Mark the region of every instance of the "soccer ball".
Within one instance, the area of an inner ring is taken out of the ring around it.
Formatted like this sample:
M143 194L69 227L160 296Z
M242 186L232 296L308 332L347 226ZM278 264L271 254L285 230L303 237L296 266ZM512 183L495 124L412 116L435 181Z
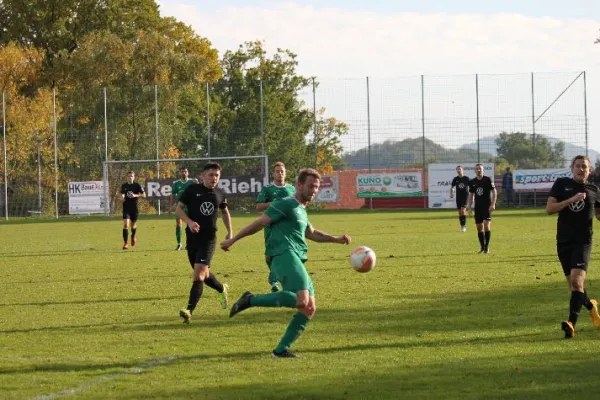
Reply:
M370 248L366 246L359 246L353 250L350 256L350 260L351 266L354 270L361 273L365 273L371 271L375 267L376 261L376 255L374 251Z

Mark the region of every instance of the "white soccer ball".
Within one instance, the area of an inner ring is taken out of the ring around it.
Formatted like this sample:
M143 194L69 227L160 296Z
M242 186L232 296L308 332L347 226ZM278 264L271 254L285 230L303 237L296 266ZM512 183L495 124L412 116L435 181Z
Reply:
M370 248L366 246L359 246L353 250L350 256L350 260L351 266L354 270L361 273L365 273L371 271L375 267L376 263L376 255L374 251Z

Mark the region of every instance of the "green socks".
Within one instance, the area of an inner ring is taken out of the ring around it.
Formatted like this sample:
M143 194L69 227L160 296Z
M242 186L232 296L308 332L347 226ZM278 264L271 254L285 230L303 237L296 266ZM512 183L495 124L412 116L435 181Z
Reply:
M181 244L182 236L182 230L181 226L176 226L176 235L177 243L180 244Z
M253 295L250 302L252 307L277 307L296 308L296 293L289 291L282 291L266 294L259 294Z
M274 351L277 353L283 352L285 350L290 348L304 330L306 326L310 320L307 316L299 312L296 312L293 317L284 334Z

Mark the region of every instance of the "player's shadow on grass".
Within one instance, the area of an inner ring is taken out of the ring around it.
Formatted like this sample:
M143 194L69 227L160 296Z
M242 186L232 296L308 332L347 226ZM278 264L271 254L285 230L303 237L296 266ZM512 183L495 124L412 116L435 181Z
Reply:
M181 273L165 275L150 275L146 273L139 275L133 275L114 277L98 277L96 278L90 277L67 279L48 279L38 278L38 280L4 282L0 282L0 286L5 285L16 285L14 284L25 285L29 284L36 285L45 285L51 283L64 283L87 282L101 282L114 281L118 282L125 281L136 281L142 279L146 281L149 280L158 280L168 278L177 278L189 276L191 269Z
M0 307L31 306L41 307L45 306L64 305L81 305L104 304L109 303L132 302L132 303L137 302L160 301L176 299L182 299L182 296L166 296L162 297L131 298L105 299L93 299L66 301L46 301L40 302L36 301L24 303L4 303L0 304Z
M173 253L173 249L140 248L136 249L132 249L125 251L121 249L79 249L55 251L35 252L22 252L16 253L12 252L0 253L0 257L5 258L15 258L38 257L44 257L63 256L72 257L77 254L92 253L100 253L104 254L108 253L121 254L133 254L138 255L145 253L157 253L155 252Z

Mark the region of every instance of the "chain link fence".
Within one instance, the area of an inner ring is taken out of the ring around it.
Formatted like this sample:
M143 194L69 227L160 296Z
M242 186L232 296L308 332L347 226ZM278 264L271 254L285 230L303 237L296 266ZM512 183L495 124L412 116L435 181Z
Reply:
M262 82L255 82L255 97L240 100L236 107L222 109L211 85L97 88L43 90L32 100L2 93L2 114L1 213L4 218L34 216L58 217L69 214L69 182L102 181L104 161L156 160L135 165L111 168L111 183L124 181L129 166L145 179L177 179L177 162L159 163L161 159L242 157L260 156L273 162L282 158L292 172L303 166L314 166L339 179L336 199L330 206L340 208L373 207L373 199L362 199L357 196L356 174L385 171L395 173L411 171L422 176L423 192L412 206L427 206L428 165L436 163L472 164L478 162L493 163L502 204L501 175L505 168L564 168L573 156L587 154L595 163L597 154L589 148L585 72L499 75L427 76L399 78L316 79L296 95L306 112L313 116L313 124L305 127L306 154L293 154L285 142L287 127L278 125ZM341 157L326 170L316 129L319 121L332 121L345 125L345 134L340 137ZM502 134L522 133L533 148L533 154L527 161L500 148L498 137ZM251 163L229 162L223 174L238 177L254 174L266 180L269 174L260 158ZM523 206L546 204L543 192L522 190L515 193L516 204ZM159 213L160 206L146 206L147 213ZM250 192L245 200L248 209L256 193ZM393 207L403 207L402 203L395 204L383 203Z

